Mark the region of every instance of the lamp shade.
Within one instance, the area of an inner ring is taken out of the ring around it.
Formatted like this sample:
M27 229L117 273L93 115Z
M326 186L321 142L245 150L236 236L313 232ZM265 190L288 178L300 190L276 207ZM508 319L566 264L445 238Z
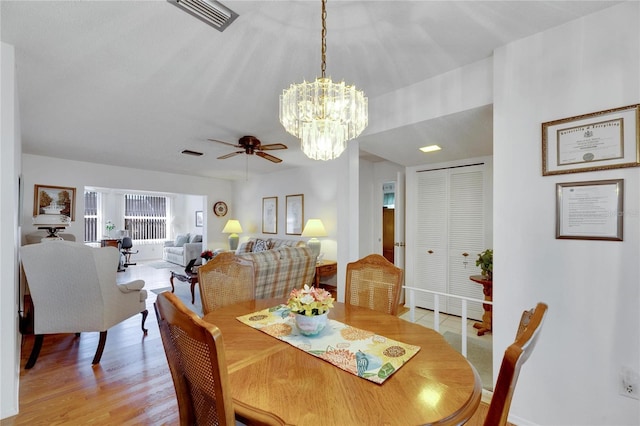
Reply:
M309 219L306 224L301 235L301 236L306 237L326 237L327 233L323 224L320 219Z
M229 234L237 233L241 233L243 232L240 224L238 220L235 220L231 219L229 220L228 220L225 226L222 231L224 233L231 233Z

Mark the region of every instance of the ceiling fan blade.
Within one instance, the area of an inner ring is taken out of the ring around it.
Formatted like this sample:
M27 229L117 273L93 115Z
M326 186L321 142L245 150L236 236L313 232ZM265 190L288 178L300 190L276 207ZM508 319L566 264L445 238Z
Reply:
M216 158L219 159L225 159L230 158L239 154L242 154L246 152L244 151L238 151L236 152L230 153Z
M256 149L263 150L276 150L287 149L287 146L283 144L279 143L275 143L277 144L271 144L261 145Z
M254 153L256 155L273 162L275 163L279 163L283 160L279 158L269 154L259 151L258 151Z
M242 148L242 146L219 140L213 139L207 139L210 141L216 142L231 146L237 148Z

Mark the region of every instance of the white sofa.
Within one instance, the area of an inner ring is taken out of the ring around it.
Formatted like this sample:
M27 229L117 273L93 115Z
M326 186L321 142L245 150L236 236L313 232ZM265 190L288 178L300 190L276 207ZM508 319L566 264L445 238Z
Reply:
M191 259L196 259L196 265L200 265L202 260L200 256L203 250L202 237L201 233L192 235L188 233L186 234L178 234L173 241L165 241L163 248L163 260L183 266L187 266L187 265Z

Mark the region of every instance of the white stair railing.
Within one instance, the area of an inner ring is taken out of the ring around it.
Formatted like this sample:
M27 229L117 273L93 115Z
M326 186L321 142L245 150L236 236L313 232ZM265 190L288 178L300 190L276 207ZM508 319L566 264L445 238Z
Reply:
M424 289L406 286L402 286L405 289L406 301L405 305L408 305L409 309L409 318L411 322L415 322L415 308L416 292L432 294L434 297L434 324L433 329L439 333L439 316L440 310L439 308L440 296L453 298L461 300L462 307L461 318L461 352L463 356L467 357L467 302L476 302L484 304L492 305L491 301L482 300L464 296L457 295Z

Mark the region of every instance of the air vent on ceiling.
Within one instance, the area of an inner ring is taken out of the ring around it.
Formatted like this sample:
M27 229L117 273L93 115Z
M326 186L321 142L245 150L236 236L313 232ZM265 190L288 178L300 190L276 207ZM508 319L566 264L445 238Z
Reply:
M233 11L224 6L220 3L214 0L167 0L171 3L181 8L190 14L210 25L220 31L224 31L239 15Z
M194 151L186 149L181 152L181 153L185 155L198 156L198 157L203 155L205 155L201 152Z

